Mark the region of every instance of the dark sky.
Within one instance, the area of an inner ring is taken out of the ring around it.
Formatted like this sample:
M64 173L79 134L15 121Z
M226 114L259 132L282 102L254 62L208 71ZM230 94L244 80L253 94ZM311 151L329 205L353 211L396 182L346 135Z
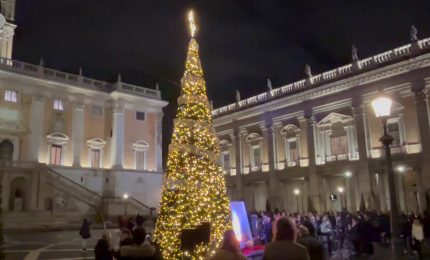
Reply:
M214 100L215 107L234 102L234 89L240 90L243 99L266 90L266 78L271 77L274 88L303 78L304 63L310 64L314 74L348 63L350 59L350 45L355 44L359 49L359 57L365 57L407 43L409 39L409 28L413 24L417 27L421 38L430 36L430 1L407 0L403 1L385 0L316 0L202 0L198 1L160 0L17 0L16 22L18 26L15 37L14 58L36 64L42 56L47 67L77 73L79 66L83 67L84 75L107 81L115 81L117 73L121 73L123 81L150 87L159 82L164 98L173 103L166 111L166 123L168 128L175 111L175 100L179 94L178 83L183 72L187 43L189 39L186 21L186 11L192 7L196 12L199 29L197 37L200 44L201 58L205 71L209 98ZM165 131L165 137L169 136L170 131Z

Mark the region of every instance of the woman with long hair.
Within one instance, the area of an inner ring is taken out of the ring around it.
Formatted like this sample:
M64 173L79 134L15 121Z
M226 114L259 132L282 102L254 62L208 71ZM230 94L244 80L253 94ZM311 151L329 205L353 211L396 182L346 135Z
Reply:
M246 257L244 256L240 250L240 244L236 237L236 236L233 230L227 230L224 234L223 242L220 248L216 250L215 254L209 259L212 260L246 260Z

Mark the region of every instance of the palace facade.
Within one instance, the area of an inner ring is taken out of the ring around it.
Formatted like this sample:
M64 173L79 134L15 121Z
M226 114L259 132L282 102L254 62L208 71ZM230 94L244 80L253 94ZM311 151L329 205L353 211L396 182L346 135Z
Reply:
M79 219L84 216L99 214L106 216L120 214L124 211L131 213L151 214L154 208L158 206L161 192L162 174L161 120L163 115L162 108L168 104L161 99L161 94L158 88L146 88L124 83L119 75L116 83L109 83L84 77L81 68L77 74L70 74L44 67L42 62L36 65L18 61L11 59L14 26L13 21L13 9L16 4L12 1L1 1L2 12L7 21L0 30L0 170L2 206L6 225L29 217L34 223L38 215L46 222L62 220L75 216Z
M213 110L214 124L221 143L221 164L224 170L230 198L234 200L244 200L248 210L265 210L268 205L291 212L315 209L319 211L338 210L343 206L351 210L360 208L390 210L385 154L379 139L382 135L382 124L375 116L370 104L381 89L393 99L392 113L388 121L388 133L395 139L391 147L395 172L397 200L402 211L421 211L427 207L430 184L430 134L428 92L430 85L430 38L420 40L416 38L416 32L412 31L409 44L360 60L353 46L352 63L313 76L309 66L305 69L306 79L273 89L269 81L267 92L241 100L238 93L235 103Z

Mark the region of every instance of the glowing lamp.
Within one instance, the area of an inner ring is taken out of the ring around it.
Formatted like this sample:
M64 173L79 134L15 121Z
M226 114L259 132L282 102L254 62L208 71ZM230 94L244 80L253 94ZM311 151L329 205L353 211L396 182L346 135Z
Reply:
M123 195L123 199L127 200L129 196L129 194L125 193Z
M294 191L293 191L296 196L298 196L300 194L300 190L298 189L294 189Z
M378 118L382 118L390 116L392 103L392 100L383 93L381 94L374 100L371 103L373 109L376 117Z
M337 189L339 193L343 193L344 192L344 188L342 187L338 187Z

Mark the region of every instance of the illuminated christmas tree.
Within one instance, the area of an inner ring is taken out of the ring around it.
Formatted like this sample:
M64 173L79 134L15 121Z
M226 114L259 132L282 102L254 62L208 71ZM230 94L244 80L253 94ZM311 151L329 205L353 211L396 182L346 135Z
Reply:
M181 242L180 237L181 230L185 228L192 228L204 222L211 222L211 243L201 243L191 252L184 252L193 259L204 259L212 249L220 245L224 231L231 228L231 219L229 201L226 192L225 182L221 168L218 163L219 153L219 141L213 126L210 106L207 98L205 82L199 57L198 44L194 38L194 34L196 29L191 11L189 17L192 38L189 43L184 75L181 81L182 88L181 95L178 100L178 109L168 156L167 169L162 189L162 196L160 204L160 212L157 220L154 238L161 248L163 259L181 259L184 253L180 249Z

